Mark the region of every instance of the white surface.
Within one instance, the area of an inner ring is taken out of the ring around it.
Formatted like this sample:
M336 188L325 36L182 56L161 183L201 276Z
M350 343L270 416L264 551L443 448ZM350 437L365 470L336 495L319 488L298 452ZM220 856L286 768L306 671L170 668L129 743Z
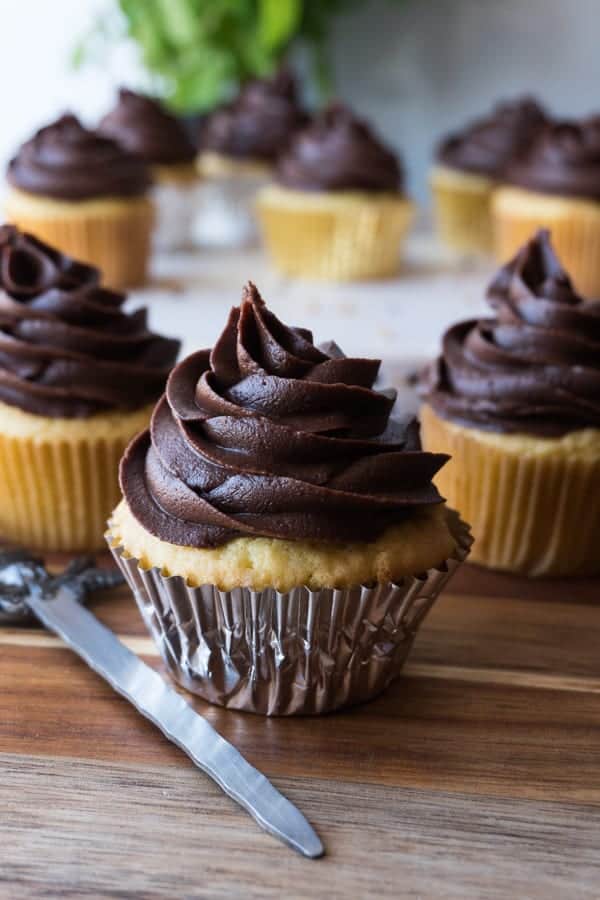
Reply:
M208 250L158 257L154 261L152 286L131 295L130 305L148 304L152 326L155 330L183 338L183 354L211 345L224 326L230 307L239 303L242 287L247 280L253 280L271 309L287 324L311 328L317 341L334 339L347 354L378 357L391 364L419 362L436 354L443 329L456 320L485 313L485 287L492 273L488 266L441 262L439 252L429 237L416 235L409 243L404 274L393 280L369 283L338 284L292 281L277 274L260 251L240 251Z

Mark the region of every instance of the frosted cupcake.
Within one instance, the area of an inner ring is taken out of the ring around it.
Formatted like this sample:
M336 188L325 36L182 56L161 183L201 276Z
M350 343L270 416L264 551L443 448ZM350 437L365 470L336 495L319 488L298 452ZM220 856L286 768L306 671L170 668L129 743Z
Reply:
M430 479L447 460L444 455L421 452L415 420L400 424L389 419L395 394L373 390L379 361L346 358L335 344L318 350L308 330L284 326L266 307L251 283L212 351L196 352L176 367L155 410L150 429L130 444L121 466L122 500L110 523L110 542L135 594L146 621L175 677L185 686L218 704L270 714L321 712L374 696L398 674L420 620L468 549L466 530L448 510Z
M600 572L598 537L600 523L600 303L587 301L578 296L551 248L547 232L541 231L501 270L488 289L489 302L495 311L495 318L460 322L444 335L442 353L428 374L422 418L423 440L426 450L451 454L453 458L437 477L436 484L452 505L471 521L475 540L471 559L487 566L538 576L580 575Z
M257 190L271 178L276 160L287 146L293 134L306 123L306 115L299 101L296 83L288 70L282 69L270 78L252 80L244 86L234 101L214 111L200 127L198 169L203 179L201 212L196 231L201 242L208 244L241 244L253 242L257 237L256 216L254 206Z
M191 242L193 218L197 210L197 191L198 177L195 164L196 150L182 124L155 99L121 88L116 106L102 119L98 127L100 133L116 140L120 145L146 163L151 170L154 184L153 195L157 213L157 221L153 239L159 249L175 249L188 246Z
M511 102L499 104L488 117L476 120L460 132L448 136L439 144L431 177L437 231L443 243L458 251L490 253L492 249L491 199L494 188L504 177L508 165L525 151L548 122L545 113L535 100L523 98Z
M178 343L149 332L144 308L127 315L121 308L125 296L100 287L98 270L74 261L10 225L0 229L0 479L2 495L0 506L0 534L3 539L49 550L93 550L102 546L106 517L118 498L117 470L120 457L131 438L147 425L153 403L161 392L178 350Z
M519 247L538 226L550 228L556 249L579 291L590 297L600 297L600 116L579 122L559 122L548 128L532 146L529 153L509 167L506 178L507 183L493 198L495 252L499 259L505 259Z
M365 122L356 118L346 107L336 105L327 109L293 139L289 149L281 158L277 168L276 183L262 190L259 197L259 209L266 243L275 265L286 274L317 279L352 280L387 277L396 274L400 266L400 249L412 216L412 206L403 192L403 174L399 160L375 135Z
M100 268L104 282L114 288L143 284L145 280L154 210L149 198L150 174L145 164L110 139L84 128L74 116L66 115L41 130L22 146L9 164L7 174L9 189L5 202L5 213L8 220L69 255Z

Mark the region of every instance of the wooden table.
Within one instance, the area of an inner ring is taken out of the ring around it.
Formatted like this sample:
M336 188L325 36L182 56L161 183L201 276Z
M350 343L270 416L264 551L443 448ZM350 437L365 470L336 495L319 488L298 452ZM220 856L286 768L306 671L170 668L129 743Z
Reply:
M7 900L29 897L193 898L243 897L596 898L600 897L600 641L600 581L530 583L465 566L425 622L403 676L378 700L349 712L315 719L268 719L226 711L192 700L203 714L307 814L327 845L327 856L319 861L305 861L264 833L180 753L55 638L35 628L0 629L0 898ZM154 666L162 668L130 596L124 588L94 601L95 613Z

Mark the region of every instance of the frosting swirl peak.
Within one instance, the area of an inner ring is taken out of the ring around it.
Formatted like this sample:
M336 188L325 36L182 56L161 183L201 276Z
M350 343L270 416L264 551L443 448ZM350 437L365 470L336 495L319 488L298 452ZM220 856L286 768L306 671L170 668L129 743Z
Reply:
M145 308L127 315L121 308L126 296L100 287L100 274L97 269L74 261L13 226L0 226L0 401L38 415L63 418L83 418L102 411L118 408L138 408L154 401L162 390L179 348L179 342L158 336L147 329Z
M170 114L159 101L150 97L123 88L119 90L117 105L99 122L98 132L115 140L128 151L149 164L160 165L167 165L193 162L197 152L185 129L174 115Z
M437 160L444 165L463 171L495 178L501 178L512 161L526 151L531 143L547 125L548 119L542 107L532 98L526 97L512 101L498 104L488 117L475 120L462 131L447 137L438 146L436 156Z
M498 274L489 287L488 299L496 314L495 318L465 321L450 328L444 336L441 356L428 371L423 389L426 400L440 416L479 429L547 436L559 436L578 429L600 428L600 302L586 301L576 294L568 277L553 252L547 231L540 230Z
M286 327L266 307L253 284L246 285L241 306L232 310L224 331L212 351L198 351L178 365L169 378L166 393L156 406L150 430L131 443L121 465L121 486L130 510L146 530L172 544L196 547L216 546L240 535L333 541L375 539L383 530L420 507L442 502L430 480L447 459L445 455L421 452L415 420L401 425L389 418L395 394L372 390L380 366L377 360L346 358L336 345L317 349L308 330Z
M243 87L235 100L217 109L208 116L201 128L200 143L202 150L216 152L230 157L263 161L269 163L274 162L287 145L293 133L306 122L306 115L300 104L295 81L291 73L284 68L269 78L252 80Z
M358 190L380 192L401 192L403 184L403 172L399 160L375 135L366 122L356 118L346 107L335 103L316 117L310 125L295 136L288 150L279 160L276 179L286 187L303 190L328 191Z
M40 130L29 140L23 144L9 164L7 174L9 182L15 187L29 193L58 199L75 201L98 197L119 196L136 196L144 194L150 185L150 175L144 163L109 138L84 128L75 116L68 114Z

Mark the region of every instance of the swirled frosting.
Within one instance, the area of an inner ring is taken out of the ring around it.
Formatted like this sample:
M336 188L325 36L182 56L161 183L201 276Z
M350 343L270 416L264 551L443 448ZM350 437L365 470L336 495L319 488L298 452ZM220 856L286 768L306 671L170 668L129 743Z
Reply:
M299 102L295 80L288 70L282 69L270 78L252 80L244 86L234 101L219 108L209 115L201 127L200 140L201 149L215 152L235 158L260 160L270 163L274 162L288 144L293 133L306 122L306 115Z
M100 287L100 274L97 269L74 261L13 226L0 226L0 401L32 413L48 417L79 418L115 408L138 408L156 400L164 388L167 376L177 356L180 342L154 335L147 327L145 308L127 315L121 308L126 296Z
M510 183L533 191L600 200L600 115L577 122L558 122L548 127L533 144L528 153L508 168L507 179Z
M436 156L438 162L451 168L495 178L501 178L512 161L524 153L544 128L548 121L545 112L537 102L531 98L526 97L497 105L488 117L476 120L460 132L446 137L438 146Z
M136 196L145 193L150 184L150 174L144 163L109 138L84 128L75 116L68 114L38 131L30 140L23 144L9 164L7 174L9 182L15 187L29 193L64 200L83 200L91 198L114 196Z
M115 140L128 151L150 164L165 165L194 162L196 150L182 124L162 106L158 100L122 88L119 92L117 105L100 121L98 132Z
M442 501L431 479L447 459L446 455L421 452L415 420L402 425L389 419L395 393L372 390L380 366L377 360L346 358L335 344L318 350L309 331L284 326L266 307L253 284L247 284L240 307L233 309L224 331L212 351L198 351L177 366L170 377L165 395L156 406L150 430L131 443L121 463L121 486L130 510L147 531L172 544L196 547L216 546L240 535L335 541L375 539L384 529L419 508Z
M399 160L376 136L365 122L357 118L344 106L335 103L318 115L309 126L294 137L287 152L280 158L277 169L277 180L288 188L312 191L332 191L355 190L379 192L401 192L403 184L403 172Z
M443 337L442 355L427 372L423 390L426 400L443 418L480 429L545 436L558 436L587 427L600 428L600 302L586 301L576 294L569 279L553 252L547 231L539 231L498 274L489 287L488 299L497 316L493 318L461 322L448 330Z

